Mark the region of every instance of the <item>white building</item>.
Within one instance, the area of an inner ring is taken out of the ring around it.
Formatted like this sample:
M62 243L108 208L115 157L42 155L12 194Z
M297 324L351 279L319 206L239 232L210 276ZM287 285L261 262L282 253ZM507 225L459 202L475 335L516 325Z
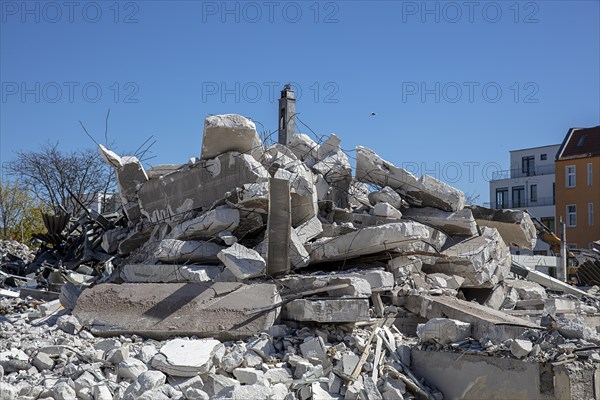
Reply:
M551 230L556 233L555 209L555 157L561 145L553 145L510 151L510 169L496 172L490 182L490 208L499 209L507 208L516 209L524 209L543 223ZM542 255L550 255L549 246L539 239L533 254Z

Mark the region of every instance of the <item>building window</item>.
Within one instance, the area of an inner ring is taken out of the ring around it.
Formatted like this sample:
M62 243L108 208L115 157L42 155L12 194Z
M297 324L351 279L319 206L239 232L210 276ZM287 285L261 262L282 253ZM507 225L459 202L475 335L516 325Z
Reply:
M525 207L525 189L522 185L521 187L513 187L512 190L512 207L518 208L521 207Z
M566 208L567 222L567 226L570 227L576 227L577 215L576 205L567 205Z
M530 196L531 202L537 202L537 184L534 184L530 185Z
M522 173L526 176L536 175L535 174L535 157L533 156L530 156L526 157L522 157Z
M553 181L552 198L552 204L555 205L556 203L556 183L554 182Z
M501 189L496 189L496 209L501 209L508 208L508 190L507 188L503 188Z
M534 250L533 253L535 255L543 256L547 256L547 251L545 250Z
M573 165L569 165L565 167L566 187L569 188L574 188L576 185L576 167Z
M588 226L593 226L594 224L594 216L593 203L589 202L591 203L588 203Z
M592 170L592 163L588 163L587 166L587 182L588 186L592 186L593 181Z
M540 157L541 160L547 160L547 154L541 154Z
M555 218L553 217L542 217L541 220L542 224L543 224L551 231L555 233Z

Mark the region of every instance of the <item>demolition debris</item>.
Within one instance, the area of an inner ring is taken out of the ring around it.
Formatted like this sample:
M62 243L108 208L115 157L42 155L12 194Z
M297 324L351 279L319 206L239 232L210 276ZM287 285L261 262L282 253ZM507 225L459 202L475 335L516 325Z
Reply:
M186 163L145 168L137 157L121 156L100 145L99 152L116 174L123 211L102 215L91 211L79 216L60 214L43 218L48 232L35 235L41 246L35 253L15 242L1 242L0 359L0 399L112 399L435 399L450 398L525 399L599 398L599 312L598 287L585 291L513 262L509 247L534 248L537 230L526 211L490 210L465 204L464 193L428 175L418 177L382 158L366 147L357 147L354 169L335 134L320 144L305 134L287 132L287 142L267 145L261 141L253 122L241 115L207 116L199 155ZM598 255L591 251L581 256L587 281L598 285Z

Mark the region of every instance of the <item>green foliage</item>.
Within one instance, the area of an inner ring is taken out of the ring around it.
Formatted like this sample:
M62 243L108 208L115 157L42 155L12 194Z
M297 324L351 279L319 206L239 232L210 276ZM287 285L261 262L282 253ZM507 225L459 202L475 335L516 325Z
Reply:
M42 216L42 213L50 211L49 207L45 205L39 200L28 190L17 182L0 181L0 239L11 240L16 240L27 244L30 240L33 233L45 232Z

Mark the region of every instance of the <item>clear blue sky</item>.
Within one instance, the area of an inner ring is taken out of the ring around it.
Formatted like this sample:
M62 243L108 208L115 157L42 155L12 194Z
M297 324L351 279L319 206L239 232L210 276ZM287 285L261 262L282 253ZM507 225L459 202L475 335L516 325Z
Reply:
M151 134L157 139L151 164L186 162L189 157L199 155L204 117L209 114L239 113L262 123L265 129L276 130L278 89L286 82L296 82L302 94L297 107L300 118L319 134L337 133L345 150L363 144L391 161L420 173L427 172L479 197L478 202L489 201L487 176L499 168L508 169L509 150L560 143L569 127L600 124L600 10L598 0L585 1L487 2L338 1L206 2L195 1L73 2L1 1L0 70L2 86L0 124L0 162L10 161L17 149L34 149L48 140L59 141L65 150L93 146L78 124L80 119L97 139L104 142L104 119L110 107L109 140L117 143L117 151L133 151Z

